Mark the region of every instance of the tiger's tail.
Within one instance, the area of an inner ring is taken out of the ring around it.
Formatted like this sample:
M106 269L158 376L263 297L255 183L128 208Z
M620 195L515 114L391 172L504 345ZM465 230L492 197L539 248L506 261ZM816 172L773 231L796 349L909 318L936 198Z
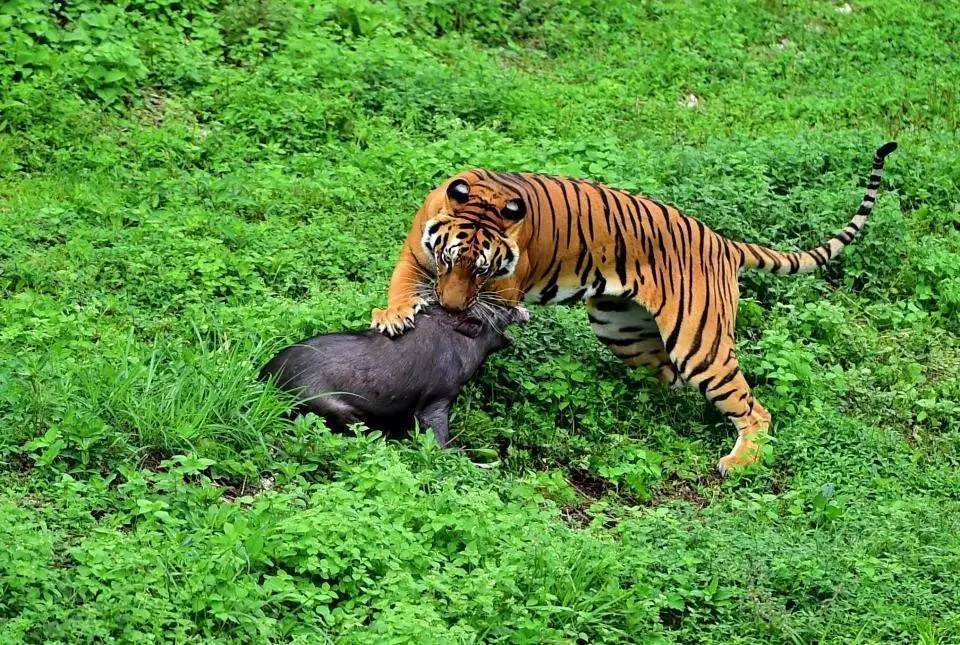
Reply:
M777 274L793 274L809 272L822 266L837 256L856 237L871 213L882 178L885 157L897 148L896 141L890 141L876 150L872 171L869 178L866 193L857 212L844 229L820 246L807 251L793 252L782 252L757 245L733 241L733 246L741 251L743 257L742 266L750 268L755 268Z

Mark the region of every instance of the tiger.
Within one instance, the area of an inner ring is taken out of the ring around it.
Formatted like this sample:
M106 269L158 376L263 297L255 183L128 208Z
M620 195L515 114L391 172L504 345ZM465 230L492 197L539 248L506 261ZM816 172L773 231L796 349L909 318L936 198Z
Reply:
M738 431L732 450L717 462L722 475L756 462L761 453L761 443L771 424L771 415L758 401L739 366L735 348L734 331L740 293L739 276L745 268L780 274L812 272L839 255L861 230L873 209L882 178L885 159L898 145L892 140L876 150L864 198L845 228L819 246L808 251L784 252L723 237L696 219L658 201L592 181L529 173L501 172L479 168L456 174L430 193L417 213L402 247L389 284L386 308L372 311L372 327L393 337L414 326L415 313L433 299L450 311L482 311L486 307L585 303L588 321L599 341L628 366L651 368L659 380L674 387L696 387Z

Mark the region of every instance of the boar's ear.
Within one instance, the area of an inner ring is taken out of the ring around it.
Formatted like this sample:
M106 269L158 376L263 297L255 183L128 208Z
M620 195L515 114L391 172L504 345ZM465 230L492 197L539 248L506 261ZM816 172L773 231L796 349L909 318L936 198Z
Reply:
M511 307L508 314L508 322L510 323L525 324L529 322L531 315L529 311L522 304Z
M481 333L483 329L483 324L479 319L472 317L463 317L454 324L454 330L472 339L477 338Z

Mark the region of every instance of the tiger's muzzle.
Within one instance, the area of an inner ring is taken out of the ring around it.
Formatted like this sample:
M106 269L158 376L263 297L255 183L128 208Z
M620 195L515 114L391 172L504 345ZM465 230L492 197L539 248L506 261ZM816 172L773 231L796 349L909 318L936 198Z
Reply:
M444 309L457 312L466 311L476 302L480 288L480 281L471 268L463 263L456 263L453 268L439 276L435 289L440 304Z

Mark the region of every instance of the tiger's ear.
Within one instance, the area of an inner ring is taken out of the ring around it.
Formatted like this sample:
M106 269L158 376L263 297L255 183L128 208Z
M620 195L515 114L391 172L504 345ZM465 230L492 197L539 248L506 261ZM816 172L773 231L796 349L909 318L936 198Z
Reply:
M526 213L525 203L520 198L515 198L507 201L501 212L501 216L509 221L516 222L523 218Z
M462 204L467 202L469 198L470 188L469 183L462 179L456 179L448 185L446 192L447 197L456 202Z

